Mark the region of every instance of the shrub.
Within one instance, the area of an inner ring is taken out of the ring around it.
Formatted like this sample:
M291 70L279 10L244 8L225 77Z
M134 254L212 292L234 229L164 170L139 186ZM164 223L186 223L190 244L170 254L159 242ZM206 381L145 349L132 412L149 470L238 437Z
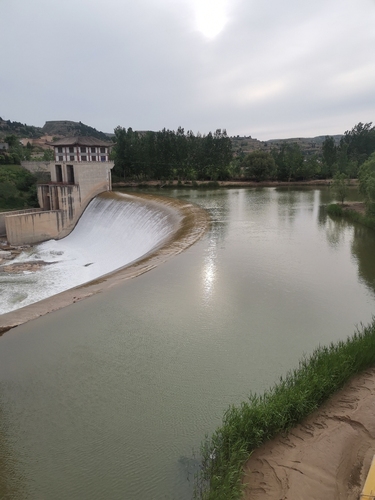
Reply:
M363 225L371 229L375 229L375 214L373 215L368 209L366 216L353 210L347 209L343 209L340 205L336 204L330 204L327 208L327 213L331 216L342 217L349 220Z

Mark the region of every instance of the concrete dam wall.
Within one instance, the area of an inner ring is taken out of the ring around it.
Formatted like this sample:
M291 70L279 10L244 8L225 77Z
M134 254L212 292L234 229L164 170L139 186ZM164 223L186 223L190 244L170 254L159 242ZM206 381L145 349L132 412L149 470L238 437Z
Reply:
M50 240L25 250L22 254L7 265L18 266L22 269L23 264L36 264L39 268L34 271L7 272L3 270L0 274L0 284L4 291L0 305L0 315L36 302L42 299L87 282L125 266L138 259L160 245L174 232L179 221L178 214L160 204L147 202L128 195L117 193L103 193L92 200L72 232L65 238L58 240Z

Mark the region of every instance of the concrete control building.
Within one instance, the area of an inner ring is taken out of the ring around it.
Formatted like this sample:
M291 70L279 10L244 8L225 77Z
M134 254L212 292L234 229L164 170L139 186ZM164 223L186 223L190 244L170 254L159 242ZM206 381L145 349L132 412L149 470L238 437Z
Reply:
M55 161L49 163L49 169L51 176L51 182L37 186L40 209L1 213L0 227L5 226L6 233L8 242L12 245L33 244L52 239L60 239L70 233L90 201L98 194L112 189L111 178L111 170L115 164L109 160L110 148L111 144L91 137L73 137L59 140L50 144L54 147Z
M97 161L104 162L109 162L110 145L109 143L90 137L73 137L59 140L49 144L54 147L55 161L58 162L69 162L73 161L77 162L93 162Z

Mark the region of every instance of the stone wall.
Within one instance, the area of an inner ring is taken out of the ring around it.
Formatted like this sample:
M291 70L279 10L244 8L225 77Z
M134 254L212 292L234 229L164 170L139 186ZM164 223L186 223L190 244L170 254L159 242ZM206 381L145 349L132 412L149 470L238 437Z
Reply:
M6 236L6 232L5 217L6 217L10 215L15 215L33 213L42 211L41 210L41 208L35 208L31 209L13 210L12 211L2 212L0 214L0 236Z
M10 215L5 218L6 229L8 242L12 245L33 244L48 240L49 239L56 238L63 227L64 220L63 222L64 213L59 210L57 211L41 211L37 213L33 213L18 215Z

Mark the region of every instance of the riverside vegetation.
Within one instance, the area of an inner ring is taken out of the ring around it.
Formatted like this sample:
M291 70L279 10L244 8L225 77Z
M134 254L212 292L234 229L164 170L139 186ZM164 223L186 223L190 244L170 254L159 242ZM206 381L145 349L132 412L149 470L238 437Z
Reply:
M219 129L206 135L195 134L191 131L186 132L181 126L175 131L164 129L158 132L139 132L119 127L115 129L114 143L112 155L115 165L112 172L114 181L127 181L140 183L152 180L158 180L166 184L174 179L180 181L214 181L223 180L282 181L291 182L318 179L330 179L337 174L343 174L350 178L356 178L361 166L375 150L375 127L370 123L359 123L351 130L346 132L337 144L332 136L327 136L318 155L303 151L298 143L282 141L269 152L259 150L246 154L242 151L233 152L232 143L225 130Z
M375 365L375 317L371 324L359 328L348 340L332 343L327 347L318 347L310 357L303 358L296 369L290 371L262 395L250 394L248 401L242 403L239 407L233 406L228 409L224 416L222 425L211 437L206 439L201 448L202 460L202 467L196 479L195 498L205 500L232 500L239 499L245 486L242 482L244 464L251 453L263 443L281 433L286 432L314 411L333 394L347 383L351 377Z
M338 196L341 200L341 204L332 204L327 207L327 211L329 215L339 217L344 217L354 222L360 223L372 229L375 229L375 153L372 153L367 160L363 162L359 169L358 176L359 189L364 199L366 210L365 214L359 213L353 210L348 207L344 207L344 202L347 191L347 176L343 174L336 175L333 183L333 187L336 191Z
M258 150L246 154L240 149L234 154L232 141L224 130L219 129L206 135L196 134L179 127L176 132L164 129L158 132L139 132L119 127L114 130L112 155L115 165L112 171L113 181L125 181L141 185L151 180L157 180L164 186L173 185L174 179L181 185L199 188L197 181L208 181L213 184L205 187L218 187L218 180L296 182L331 178L336 175L342 175L352 179L358 176L362 166L375 151L375 127L370 123L358 123L336 143L332 136L327 136L322 145L321 153L315 154L303 150L297 142L281 141L269 152ZM30 192L36 192L35 184L46 180L46 178L34 176L34 187L29 186L30 196L25 196L25 191L18 186L22 184L24 175L17 168L13 168L13 173L10 177L8 165L19 165L22 160L49 161L53 159L52 151L33 146L29 143L24 147L13 132L3 138L10 148L0 153L0 181L1 209L35 206L37 197ZM78 128L72 128L74 133L99 135L99 131L77 123ZM37 135L37 131L25 125L21 127L22 133L32 136ZM19 131L21 125L14 121L12 132ZM47 122L44 128L48 129L52 122ZM67 122L70 130L72 122ZM17 181L15 175L21 177Z

